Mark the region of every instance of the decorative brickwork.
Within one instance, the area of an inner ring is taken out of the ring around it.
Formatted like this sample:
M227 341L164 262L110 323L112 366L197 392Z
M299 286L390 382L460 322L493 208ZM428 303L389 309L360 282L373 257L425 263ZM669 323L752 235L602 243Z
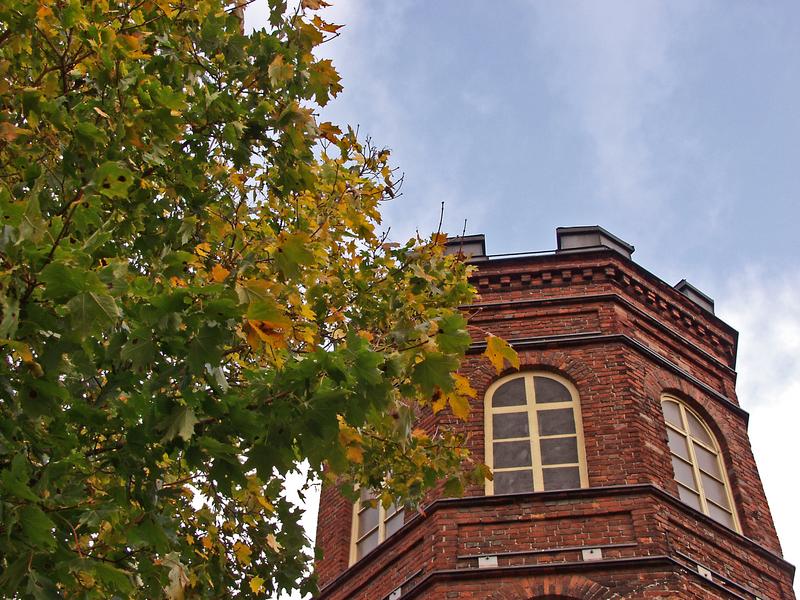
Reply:
M584 488L486 496L483 487L470 488L464 498L445 498L435 492L421 514L408 512L403 528L354 565L348 565L352 506L331 487L322 491L317 542L324 555L317 565L322 600L401 598L527 600L533 598L701 598L792 599L793 568L783 558L747 435L747 414L739 407L735 391L736 332L730 326L624 256L610 249L596 248L584 251L479 261L473 281L481 297L466 310L475 342L461 370L479 393L466 424L444 412L421 419L421 427L449 426L467 431L474 456L484 457L484 393L499 376L481 355L486 332L502 336L517 348L523 370L551 371L570 381L579 393L589 485ZM741 530L740 534L679 500L660 400L664 393L678 399L704 420L717 439Z

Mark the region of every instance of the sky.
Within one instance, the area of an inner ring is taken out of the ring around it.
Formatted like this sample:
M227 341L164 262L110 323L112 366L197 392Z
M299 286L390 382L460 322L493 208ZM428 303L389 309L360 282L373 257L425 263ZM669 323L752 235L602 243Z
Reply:
M634 260L672 285L684 277L715 300L717 314L740 332L737 393L741 404L750 414L750 438L787 560L800 566L800 522L794 514L799 485L797 424L800 418L800 242L796 229L800 212L800 4L794 0L591 1L331 0L335 5L320 13L326 20L345 25L340 36L322 47L342 75L344 92L321 113L321 119L360 126L360 132L392 150L393 163L406 174L402 197L384 206L384 218L394 240L436 230L441 202L445 201L444 230L458 235L467 219L467 233L485 233L489 254L553 249L556 226L599 225L636 246ZM248 25L264 23L266 0L259 0L248 9Z

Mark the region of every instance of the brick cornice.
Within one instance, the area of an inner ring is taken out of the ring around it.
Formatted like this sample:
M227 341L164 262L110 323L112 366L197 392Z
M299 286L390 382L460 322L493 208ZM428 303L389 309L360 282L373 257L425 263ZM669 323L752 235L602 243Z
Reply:
M625 334L605 334L598 332L586 333L518 338L510 338L506 340L517 350L575 345L619 343L627 345L635 351L694 384L712 397L728 410L740 416L747 423L750 415L728 397L699 379L668 359L637 340ZM468 354L482 353L486 347L486 342L475 342L468 348Z
M487 302L479 302L459 307L463 311L471 311L477 309L494 309L551 306L555 307L559 306L577 304L587 304L613 302L625 308L632 313L672 339L686 346L717 367L731 374L735 374L735 370L730 366L705 350L695 342L673 329L667 326L661 321L641 309L622 295L615 293L604 293L600 294L588 294L542 298L515 299Z
M688 298L658 277L631 260L626 259L614 251L595 249L591 251L503 258L493 258L487 262L475 263L478 268L477 272L470 276L470 280L479 290L496 291L519 289L548 288L573 285L573 278L589 271L592 282L597 277L610 282L626 292L632 298L641 298L640 302L676 324L678 328L698 339L707 339L714 345L722 345L730 355L731 367L735 366L738 338L738 332L719 317L701 308ZM578 258L583 260L594 259L594 262L571 266ZM702 322L708 323L716 332L708 329ZM729 337L731 341L720 339L720 335Z
M363 570L373 568L375 560L409 537L415 529L436 513L443 510L491 506L502 506L524 502L541 501L580 500L618 496L653 496L679 510L686 512L719 535L730 537L753 552L794 576L795 567L776 553L755 541L720 524L708 516L692 508L677 498L652 484L651 483L591 487L578 489L532 492L486 496L470 496L459 498L442 498L432 501L405 523L399 531L382 543L374 550L342 573L321 589L315 600L324 600ZM519 569L536 567L536 565L501 567L501 569ZM542 568L549 566L567 564L562 562L542 564ZM474 569L482 573L488 573L493 569ZM454 570L459 572L471 570L466 568ZM580 565L595 564L588 562L581 562ZM618 559L630 561L642 559Z

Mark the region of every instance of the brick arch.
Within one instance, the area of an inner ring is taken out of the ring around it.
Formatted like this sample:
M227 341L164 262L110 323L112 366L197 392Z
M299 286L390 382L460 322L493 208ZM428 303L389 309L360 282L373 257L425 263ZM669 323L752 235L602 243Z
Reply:
M551 576L533 580L523 584L517 584L497 590L487 597L487 600L615 600L621 598L618 594L612 592L605 586L585 577L578 575L565 575L563 576Z

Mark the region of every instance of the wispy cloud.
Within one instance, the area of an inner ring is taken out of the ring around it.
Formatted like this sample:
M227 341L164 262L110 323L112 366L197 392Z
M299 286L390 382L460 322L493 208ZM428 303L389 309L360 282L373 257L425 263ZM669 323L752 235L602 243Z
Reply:
M800 490L797 479L793 474L797 470L796 459L800 451L797 439L797 424L800 420L800 304L800 269L787 273L775 272L769 268L749 267L732 279L723 297L718 299L722 318L740 330L737 391L741 405L751 413L749 434L764 486L787 560L795 564L800 563L800 529L796 517L796 499Z
M600 200L620 203L623 207L659 205L668 200L667 180L675 180L680 165L702 155L702 149L687 131L682 131L680 123L668 122L670 101L681 79L681 70L676 62L676 47L685 35L693 9L691 4L643 1L639 2L584 2L538 4L534 20L534 52L544 52L551 60L548 76L548 86L587 137L594 155L593 176L598 184Z

